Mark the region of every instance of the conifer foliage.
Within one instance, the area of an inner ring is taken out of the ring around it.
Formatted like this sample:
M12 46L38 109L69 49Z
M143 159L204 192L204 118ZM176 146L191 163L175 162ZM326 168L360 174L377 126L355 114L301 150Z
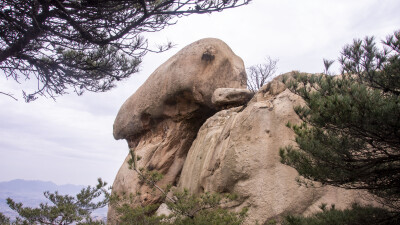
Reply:
M384 48L380 51L372 37L367 37L363 40L356 40L350 45L345 46L339 60L342 66L342 75L336 77L325 75L311 75L297 74L292 78L288 78L286 82L291 90L305 99L305 106L299 106L294 109L304 122L296 125L288 124L295 132L297 147L288 146L280 150L282 162L294 167L305 178L327 184L352 189L364 189L383 198L385 204L400 212L400 72L400 30L383 40Z
M138 158L133 149L130 149L130 160L128 160L129 168L135 171L143 183L153 188L153 191L159 191L163 194L160 203L143 206L137 205L133 207L135 199L140 197L141 193L132 194L112 195L110 205L114 207L118 216L118 224L135 225L140 225L144 224L151 225L167 224L184 225L200 225L204 224L227 225L239 225L243 223L247 214L248 208L244 207L240 212L230 212L227 207L234 205L235 201L239 199L238 195L227 193L211 193L207 192L199 194L191 194L188 190L178 191L172 191L170 184L164 189L155 184L162 178L162 174L155 170L147 171L143 168L137 168L137 162ZM158 215L155 213L162 201L169 208L170 215ZM172 197L168 196L168 193L172 194Z
M134 199L135 196L126 197L126 196L116 199L112 199L111 204L117 206L116 211L118 215L118 224L125 225L167 225L171 224L180 225L201 225L205 224L226 225L238 225L243 224L248 209L244 208L239 212L231 212L224 208L238 198L238 196L231 194L205 193L196 195L190 194L186 189L182 192L174 192L174 201L165 201L170 211L170 215L157 215L155 212L161 204L154 204L143 206L132 207L130 202L125 200Z
M106 0L1 0L0 5L0 68L4 73L7 79L12 79L18 82L28 79L34 80L37 86L36 90L30 93L23 92L26 101L35 100L37 95L44 95L53 98L66 93L69 87L79 95L85 91L100 92L106 91L113 87L115 82L128 77L137 71L143 57L148 51L160 52L171 48L171 43L159 46L159 48L149 48L147 40L141 34L148 32L156 32L176 23L178 17L194 14L201 14L215 12L244 5L252 0ZM0 92L2 94L11 94Z
M392 225L396 225L400 223L399 218L392 218L391 212L387 210L380 208L376 208L369 206L362 207L362 206L355 204L349 209L339 210L333 206L329 207L325 205L321 205L322 212L319 212L311 216L307 217L300 216L294 215L290 215L286 216L284 222L283 220L283 225L346 225L362 225L369 224Z
M30 207L24 207L22 203L17 203L13 200L9 198L7 199L7 203L10 208L18 213L19 217L17 217L16 221L11 222L8 218L1 214L0 215L0 224L24 225L33 224L58 224L62 225L71 224L105 224L101 221L94 221L91 216L91 214L94 210L105 207L108 204L110 195L107 189L105 188L107 184L100 179L98 179L98 184L94 187L89 186L83 189L76 196L62 195L57 192L53 193L48 192L44 192L45 197L51 202L51 204L45 203L41 203L39 207L34 208Z
M156 184L164 175L155 170L148 171L143 168L137 168L137 162L138 158L131 149L130 154L132 158L128 162L129 168L136 172L142 183L153 188L153 191L160 191L163 195L161 200L165 202L171 212L169 216L163 215L157 215L156 211L159 207L161 203L152 204L143 206L134 204L134 201L140 198L141 193L131 194L124 193L120 194L112 194L105 188L107 184L99 178L97 187L86 187L75 197L68 195L61 195L57 192L54 193L44 192L45 197L53 204L42 203L37 208L24 207L22 203L17 203L8 197L7 203L11 209L17 212L19 216L13 222L0 212L0 225L57 224L63 225L70 224L85 224L96 225L105 224L104 221L92 219L91 214L94 210L110 205L115 208L118 217L116 223L123 225L158 225L163 224L192 225L212 224L219 225L241 225L247 215L247 207L242 208L241 212L231 212L226 208L240 198L236 194L223 193L225 194L215 193L190 194L188 190L171 192L174 196L170 197L166 195L172 190L169 184L164 190Z

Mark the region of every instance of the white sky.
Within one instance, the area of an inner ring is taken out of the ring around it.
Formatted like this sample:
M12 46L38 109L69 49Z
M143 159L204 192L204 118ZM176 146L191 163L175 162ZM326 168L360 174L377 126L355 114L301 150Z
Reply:
M0 94L0 182L19 178L52 181L58 184L95 184L97 178L101 177L111 184L128 151L125 140L117 141L113 139L112 132L113 121L121 105L145 80L156 68L183 47L201 38L214 37L225 41L244 61L246 67L263 62L266 57L278 58L278 74L294 70L305 72L322 72L323 68L322 58L337 59L343 46L352 42L353 38L362 38L367 35L374 35L379 41L400 28L400 0L254 0L250 5L209 15L194 15L179 19L177 24L159 32L146 35L151 45L163 43L169 40L177 44L176 48L161 54L147 54L141 66L141 72L124 81L118 83L116 88L106 93L87 93L82 96L72 94L59 97L55 103L52 99L41 98L29 104L24 102L20 94L25 84L19 85L11 80L0 79L0 91L17 93L18 102ZM338 73L338 62L335 67Z

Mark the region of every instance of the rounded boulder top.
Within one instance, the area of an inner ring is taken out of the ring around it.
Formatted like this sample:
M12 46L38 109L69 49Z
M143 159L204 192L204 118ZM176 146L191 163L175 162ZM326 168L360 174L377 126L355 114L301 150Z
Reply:
M150 129L156 123L166 118L173 118L177 120L181 118L187 118L197 113L204 113L204 110L215 110L211 100L214 91L218 88L246 88L246 74L244 64L242 59L233 53L230 47L221 40L213 38L206 38L197 41L185 47L156 69L139 89L131 96L127 99L120 109L114 123L114 130L113 134L115 139L127 139L138 135Z

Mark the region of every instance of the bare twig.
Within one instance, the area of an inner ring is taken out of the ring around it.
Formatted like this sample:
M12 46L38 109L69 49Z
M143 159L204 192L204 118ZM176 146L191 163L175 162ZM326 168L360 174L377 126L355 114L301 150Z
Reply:
M16 101L18 101L18 99L13 96L13 95L8 93L0 92L0 94L2 94L12 98Z
M268 56L265 63L252 66L248 68L248 72L247 85L249 90L253 92L255 92L259 89L270 80L272 79L277 69L277 65L278 59L272 59Z

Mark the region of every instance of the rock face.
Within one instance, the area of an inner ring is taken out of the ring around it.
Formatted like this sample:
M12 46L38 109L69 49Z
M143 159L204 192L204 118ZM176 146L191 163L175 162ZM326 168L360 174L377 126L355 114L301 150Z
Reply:
M212 97L212 102L216 107L221 108L229 108L233 106L237 106L246 104L251 98L253 95L253 93L247 89L227 88L219 88L214 91L214 93Z
M211 102L211 98L215 89L224 87L237 88L246 88L246 76L244 66L242 59L235 55L229 47L223 42L217 39L210 38L200 40L189 45L184 48L153 72L146 82L123 104L114 123L114 137L117 139L126 139L146 131L153 125L164 118L176 118L183 117L201 108L214 108Z
M249 207L247 223L252 224L258 223L262 224L287 213L309 214L315 212L322 203L333 204L338 208L348 207L354 202L368 202L363 197L366 193L331 187L307 188L296 183L297 172L292 168L280 163L279 148L294 143L294 133L286 126L287 122L296 123L300 122L292 107L304 103L300 97L290 92L281 81L282 77L278 77L263 87L251 98L252 94L246 90L246 77L243 61L224 43L217 39L202 39L186 47L158 68L138 90L122 105L114 124L114 138L119 139L126 139L129 147L141 158L137 166L146 170L156 170L165 176L156 184L163 188L170 184L179 189L189 189L192 193L213 192L232 192L241 196L232 210L239 210L244 207ZM127 162L130 158L129 154L117 174L113 186L113 193L121 195L124 193L136 195L132 206L144 205L160 201L160 192L154 191L140 180L138 174L129 167ZM108 224L116 224L116 214L113 207L109 207ZM164 208L160 208L158 213L169 212Z
M309 188L299 186L295 179L298 175L296 170L280 163L279 148L294 143L294 133L284 125L289 121L293 124L301 122L292 107L303 103L302 99L288 90L278 77L260 90L245 107L238 107L220 111L206 121L200 129L188 153L181 175L178 186L181 189L186 188L193 193L212 192L225 192L236 193L241 197L240 204L234 210L239 210L244 207L249 207L247 223L252 224L258 223L263 224L269 220L289 213L308 214L316 211L322 203L335 204L336 208L346 208L356 201L366 202L360 197L366 193L331 187Z
M148 79L122 106L114 123L114 138L119 139L126 139L130 148L134 150L135 154L141 158L138 162L138 167L148 170L156 170L165 176L157 184L163 188L170 184L176 185L189 149L200 127L206 119L216 112L216 108L211 101L212 95L217 88L229 87L234 88L246 88L246 75L243 61L221 40L209 38L200 40L189 45L184 48L159 67ZM130 169L127 162L130 158L129 154L121 167L115 179L113 186L113 193L117 194L142 193L134 200L133 205L156 203L160 197L160 193L153 190L141 182L136 172ZM115 224L116 215L114 209L110 206L108 216L108 224Z

